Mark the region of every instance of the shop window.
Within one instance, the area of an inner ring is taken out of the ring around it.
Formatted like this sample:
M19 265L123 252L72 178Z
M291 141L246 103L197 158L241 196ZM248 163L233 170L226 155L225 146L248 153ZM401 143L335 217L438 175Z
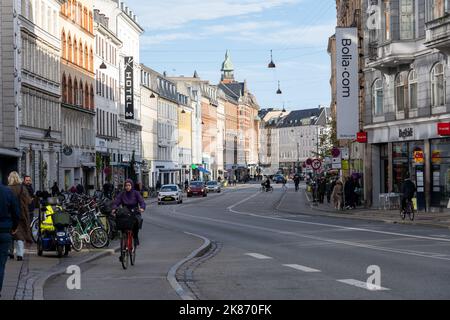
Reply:
M437 139L431 141L431 166L432 170L431 177L431 205L434 207L447 207L450 199L450 139Z

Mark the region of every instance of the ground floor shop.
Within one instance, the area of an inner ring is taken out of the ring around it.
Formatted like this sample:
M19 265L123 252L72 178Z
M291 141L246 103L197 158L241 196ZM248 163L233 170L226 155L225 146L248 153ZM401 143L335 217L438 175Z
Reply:
M20 156L20 154L16 152L5 149L0 148L0 181L5 185L7 185L7 179L10 172L19 170L18 169L18 160Z
M439 136L436 123L427 123L406 127L393 127L377 130L372 133L372 142L378 142L384 137L384 143L373 143L369 145L371 160L372 184L373 206L383 206L384 197L395 197L401 194L403 185L407 178L411 178L417 189L416 199L418 208L422 210L435 211L450 208L450 138Z

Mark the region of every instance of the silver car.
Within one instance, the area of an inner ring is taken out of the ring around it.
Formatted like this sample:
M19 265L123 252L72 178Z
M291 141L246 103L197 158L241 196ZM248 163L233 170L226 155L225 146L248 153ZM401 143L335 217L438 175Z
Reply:
M175 202L179 204L183 203L183 195L182 191L179 187L178 185L163 185L158 193L158 204L160 205L165 202Z
M210 181L208 182L207 182L206 186L208 193L211 192L220 193L221 191L221 185L216 181Z

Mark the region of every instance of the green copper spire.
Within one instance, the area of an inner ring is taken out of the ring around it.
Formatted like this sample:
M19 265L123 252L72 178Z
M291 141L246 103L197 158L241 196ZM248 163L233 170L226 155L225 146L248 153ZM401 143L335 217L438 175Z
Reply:
M222 70L220 71L234 71L234 67L232 62L230 56L229 50L226 51L225 60L222 66Z

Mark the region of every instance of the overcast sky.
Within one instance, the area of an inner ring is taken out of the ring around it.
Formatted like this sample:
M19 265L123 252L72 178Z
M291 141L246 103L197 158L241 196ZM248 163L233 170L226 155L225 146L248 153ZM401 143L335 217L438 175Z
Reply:
M302 109L330 104L330 59L326 51L328 38L333 34L336 22L335 0L156 0L126 0L127 5L137 14L139 23L146 31L141 40L141 62L160 72L166 71L170 75L180 75L191 76L196 69L201 78L215 84L219 82L221 74L220 70L226 50L230 50L235 69L235 78L239 81L247 80L250 89L256 96L261 107L282 107L284 102L287 109ZM278 66L275 70L266 68L270 62L270 49L273 49L274 61ZM283 95L276 95L279 80Z

